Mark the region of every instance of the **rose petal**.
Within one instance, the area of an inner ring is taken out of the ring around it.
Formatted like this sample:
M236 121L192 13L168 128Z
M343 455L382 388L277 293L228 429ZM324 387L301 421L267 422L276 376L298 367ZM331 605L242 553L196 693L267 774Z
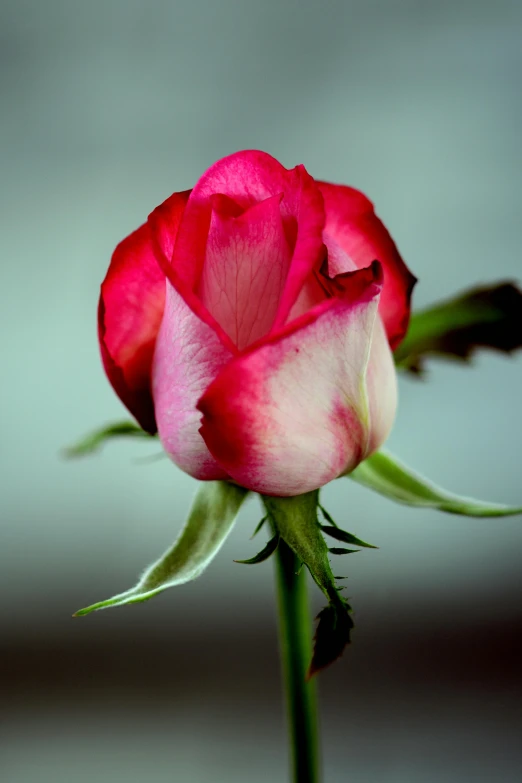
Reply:
M198 479L209 480L228 478L226 471L218 465L208 450L199 432L201 418L196 408L198 399L232 356L213 328L199 318L172 285L168 281L164 314L157 340L153 364L153 394L159 433L164 449L181 469Z
M290 249L284 232L280 210L282 194L265 200L249 208L237 217L230 214L230 204L227 198L227 211L223 209L222 200L213 199L213 208L206 250L206 257L198 289L199 297L207 309L225 331L240 351L270 331L277 311L291 259Z
M165 277L158 265L151 247L149 229L146 223L121 242L114 251L106 277L102 284L98 312L98 332L103 363L108 377L118 396L146 431L154 434L156 427L151 390L151 365L155 342L163 312L165 296Z
M365 379L369 359L381 285L378 279L379 267L378 263L370 269L353 273L355 298L331 298L228 364L206 391L197 406L203 414L201 432L210 451L232 478L242 485L265 494L288 496L300 494L324 485L344 471L352 469L375 447L375 443L390 426L394 411L394 399L386 407L387 422L379 421L379 433L372 435L371 411L376 411L381 384L387 389L390 385L384 376L395 373L391 357L380 366L373 365L371 391L377 398L369 401ZM382 359L381 345L376 353Z
M208 311L194 291L190 283L179 275L177 269L173 263L173 256L176 237L180 224L183 209L190 194L190 190L180 193L175 193L152 212L148 219L152 243L157 261L167 278L193 312L199 319L205 323L216 333L223 344L232 353L236 353L236 348L226 333Z
M404 263L389 233L374 211L373 204L360 192L350 187L317 182L324 199L326 216L325 235L331 236L343 249L358 268L367 267L375 258L382 264L384 272L384 285L380 301L379 311L384 323L390 344L393 350L399 343L407 331L410 313L410 301L412 290L416 280Z
M244 211L258 203L282 194L280 210L284 231L293 254L292 261L284 292L281 297L276 322L277 326L284 324L304 282L323 254L322 233L324 214L322 197L314 181L301 165L289 171L268 154L258 151L242 151L222 159L213 165L200 179L190 195L176 241L174 252L171 256L177 276L186 289L194 291L200 279L205 261L205 255L212 211L212 197L219 193L230 198Z

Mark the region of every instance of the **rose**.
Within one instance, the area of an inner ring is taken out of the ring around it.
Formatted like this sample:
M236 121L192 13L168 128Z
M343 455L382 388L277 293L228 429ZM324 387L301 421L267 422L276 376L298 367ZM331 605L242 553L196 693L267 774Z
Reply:
M114 389L145 430L159 433L164 448L178 466L199 480L228 479L268 495L296 495L319 487L353 468L381 445L389 433L396 410L396 378L391 351L403 337L408 326L410 294L415 281L366 196L352 188L315 181L301 165L289 171L264 152L244 151L220 160L205 173L190 192L176 193L150 214L148 221L117 246L100 292L99 335L104 366Z

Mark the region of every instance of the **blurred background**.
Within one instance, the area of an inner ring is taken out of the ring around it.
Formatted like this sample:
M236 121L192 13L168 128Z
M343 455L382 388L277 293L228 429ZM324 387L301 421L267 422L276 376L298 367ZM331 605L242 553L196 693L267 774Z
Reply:
M98 289L114 246L172 191L189 188L213 161L240 148L262 148L290 167L302 162L314 176L356 186L369 194L420 282L414 295L417 308L475 283L520 276L522 7L518 2L353 0L191 0L2 0L0 4L1 162L2 382L0 607L2 720L0 776L5 783L202 783L286 781L286 739L279 677L271 562L249 568L231 562L258 550L249 537L261 513L253 500L218 557L201 579L144 604L71 620L72 611L130 587L143 567L171 544L182 524L197 484L166 461L140 462L159 451L154 443L114 443L95 458L67 463L59 450L99 424L127 417L100 369L95 322ZM356 611L354 643L337 665L320 677L325 783L424 783L521 781L522 519L473 520L399 507L343 480L326 487L323 504L349 529L381 547L337 564L336 571L349 574L348 591ZM432 363L427 381L402 379L399 415L389 449L445 488L491 501L522 503L520 416L522 358L482 354L471 369ZM314 611L322 606L321 596L313 591Z

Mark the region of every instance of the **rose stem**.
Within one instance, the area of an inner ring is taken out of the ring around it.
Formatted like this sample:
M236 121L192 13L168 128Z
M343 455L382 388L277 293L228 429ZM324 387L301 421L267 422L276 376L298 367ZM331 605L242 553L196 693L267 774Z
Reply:
M307 597L306 570L290 548L280 539L276 555L276 570L279 616L280 647L287 702L289 737L291 745L293 774L293 783L319 783L319 767L317 706L314 680L306 682L305 676L312 656L312 632Z

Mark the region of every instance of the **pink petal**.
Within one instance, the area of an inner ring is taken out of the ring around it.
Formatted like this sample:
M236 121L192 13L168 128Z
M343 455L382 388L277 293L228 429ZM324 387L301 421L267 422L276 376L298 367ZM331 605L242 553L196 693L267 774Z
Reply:
M276 322L279 326L284 324L304 282L323 254L322 233L324 214L322 197L314 181L302 166L287 170L268 154L257 151L243 151L222 159L213 165L200 179L190 195L176 241L174 252L170 255L177 277L186 290L194 291L199 283L203 270L212 213L212 197L221 194L233 200L243 212L262 201L283 195L280 205L280 211L284 233L293 252L292 262L284 292L281 297Z
M214 329L195 315L183 298L171 284L167 283L165 310L157 340L152 372L154 401L159 433L163 446L174 462L183 470L198 479L210 480L227 478L226 470L219 466L208 450L199 432L201 418L196 408L197 401L232 356L231 352L225 347Z
M215 332L225 347L233 353L237 352L235 346L222 328L208 311L194 291L191 283L184 279L179 273L173 262L174 247L181 220L180 206L185 204L190 194L190 190L182 193L175 193L152 212L148 219L152 243L158 264L171 284L177 291L195 315ZM195 234L194 241L198 241L199 234ZM205 233L205 243L207 237Z
M390 427L394 412L394 399L385 404L387 421L378 421L378 432L373 435L371 417L380 402L381 384L386 394L393 385L386 376L395 372L387 344L373 349L381 364L373 363L371 388L367 389L366 377L374 333L378 340L383 331L374 331L380 290L379 264L353 274L352 297L328 299L303 316L229 363L205 392L198 405L203 415L201 433L212 454L233 479L244 486L266 494L288 496L304 493L325 484L343 472L356 466ZM388 351L387 359L383 360L384 349ZM368 398L368 389L375 399Z
M206 257L198 289L199 297L209 312L222 327L240 351L270 331L284 286L292 255L285 236L280 210L282 194L267 199L249 208L237 217L230 214L229 198L223 210L223 198L212 198L213 208L206 250Z
M389 434L396 414L398 398L397 377L393 357L382 320L379 315L375 321L373 336L366 378L371 425L369 431L369 438L367 456L377 450L386 440Z
M151 366L155 343L163 312L165 296L165 277L157 263L152 249L148 225L143 225L119 244L114 252L106 277L102 284L98 312L98 332L103 363L108 377L118 396L146 431L154 433L156 428L151 390Z
M326 216L325 233L336 241L358 268L367 267L375 258L382 264L384 272L384 285L379 307L379 311L384 323L391 347L395 348L405 335L409 323L411 293L416 280L404 263L389 233L374 211L373 205L361 192L349 187L321 182L317 182L324 199Z

